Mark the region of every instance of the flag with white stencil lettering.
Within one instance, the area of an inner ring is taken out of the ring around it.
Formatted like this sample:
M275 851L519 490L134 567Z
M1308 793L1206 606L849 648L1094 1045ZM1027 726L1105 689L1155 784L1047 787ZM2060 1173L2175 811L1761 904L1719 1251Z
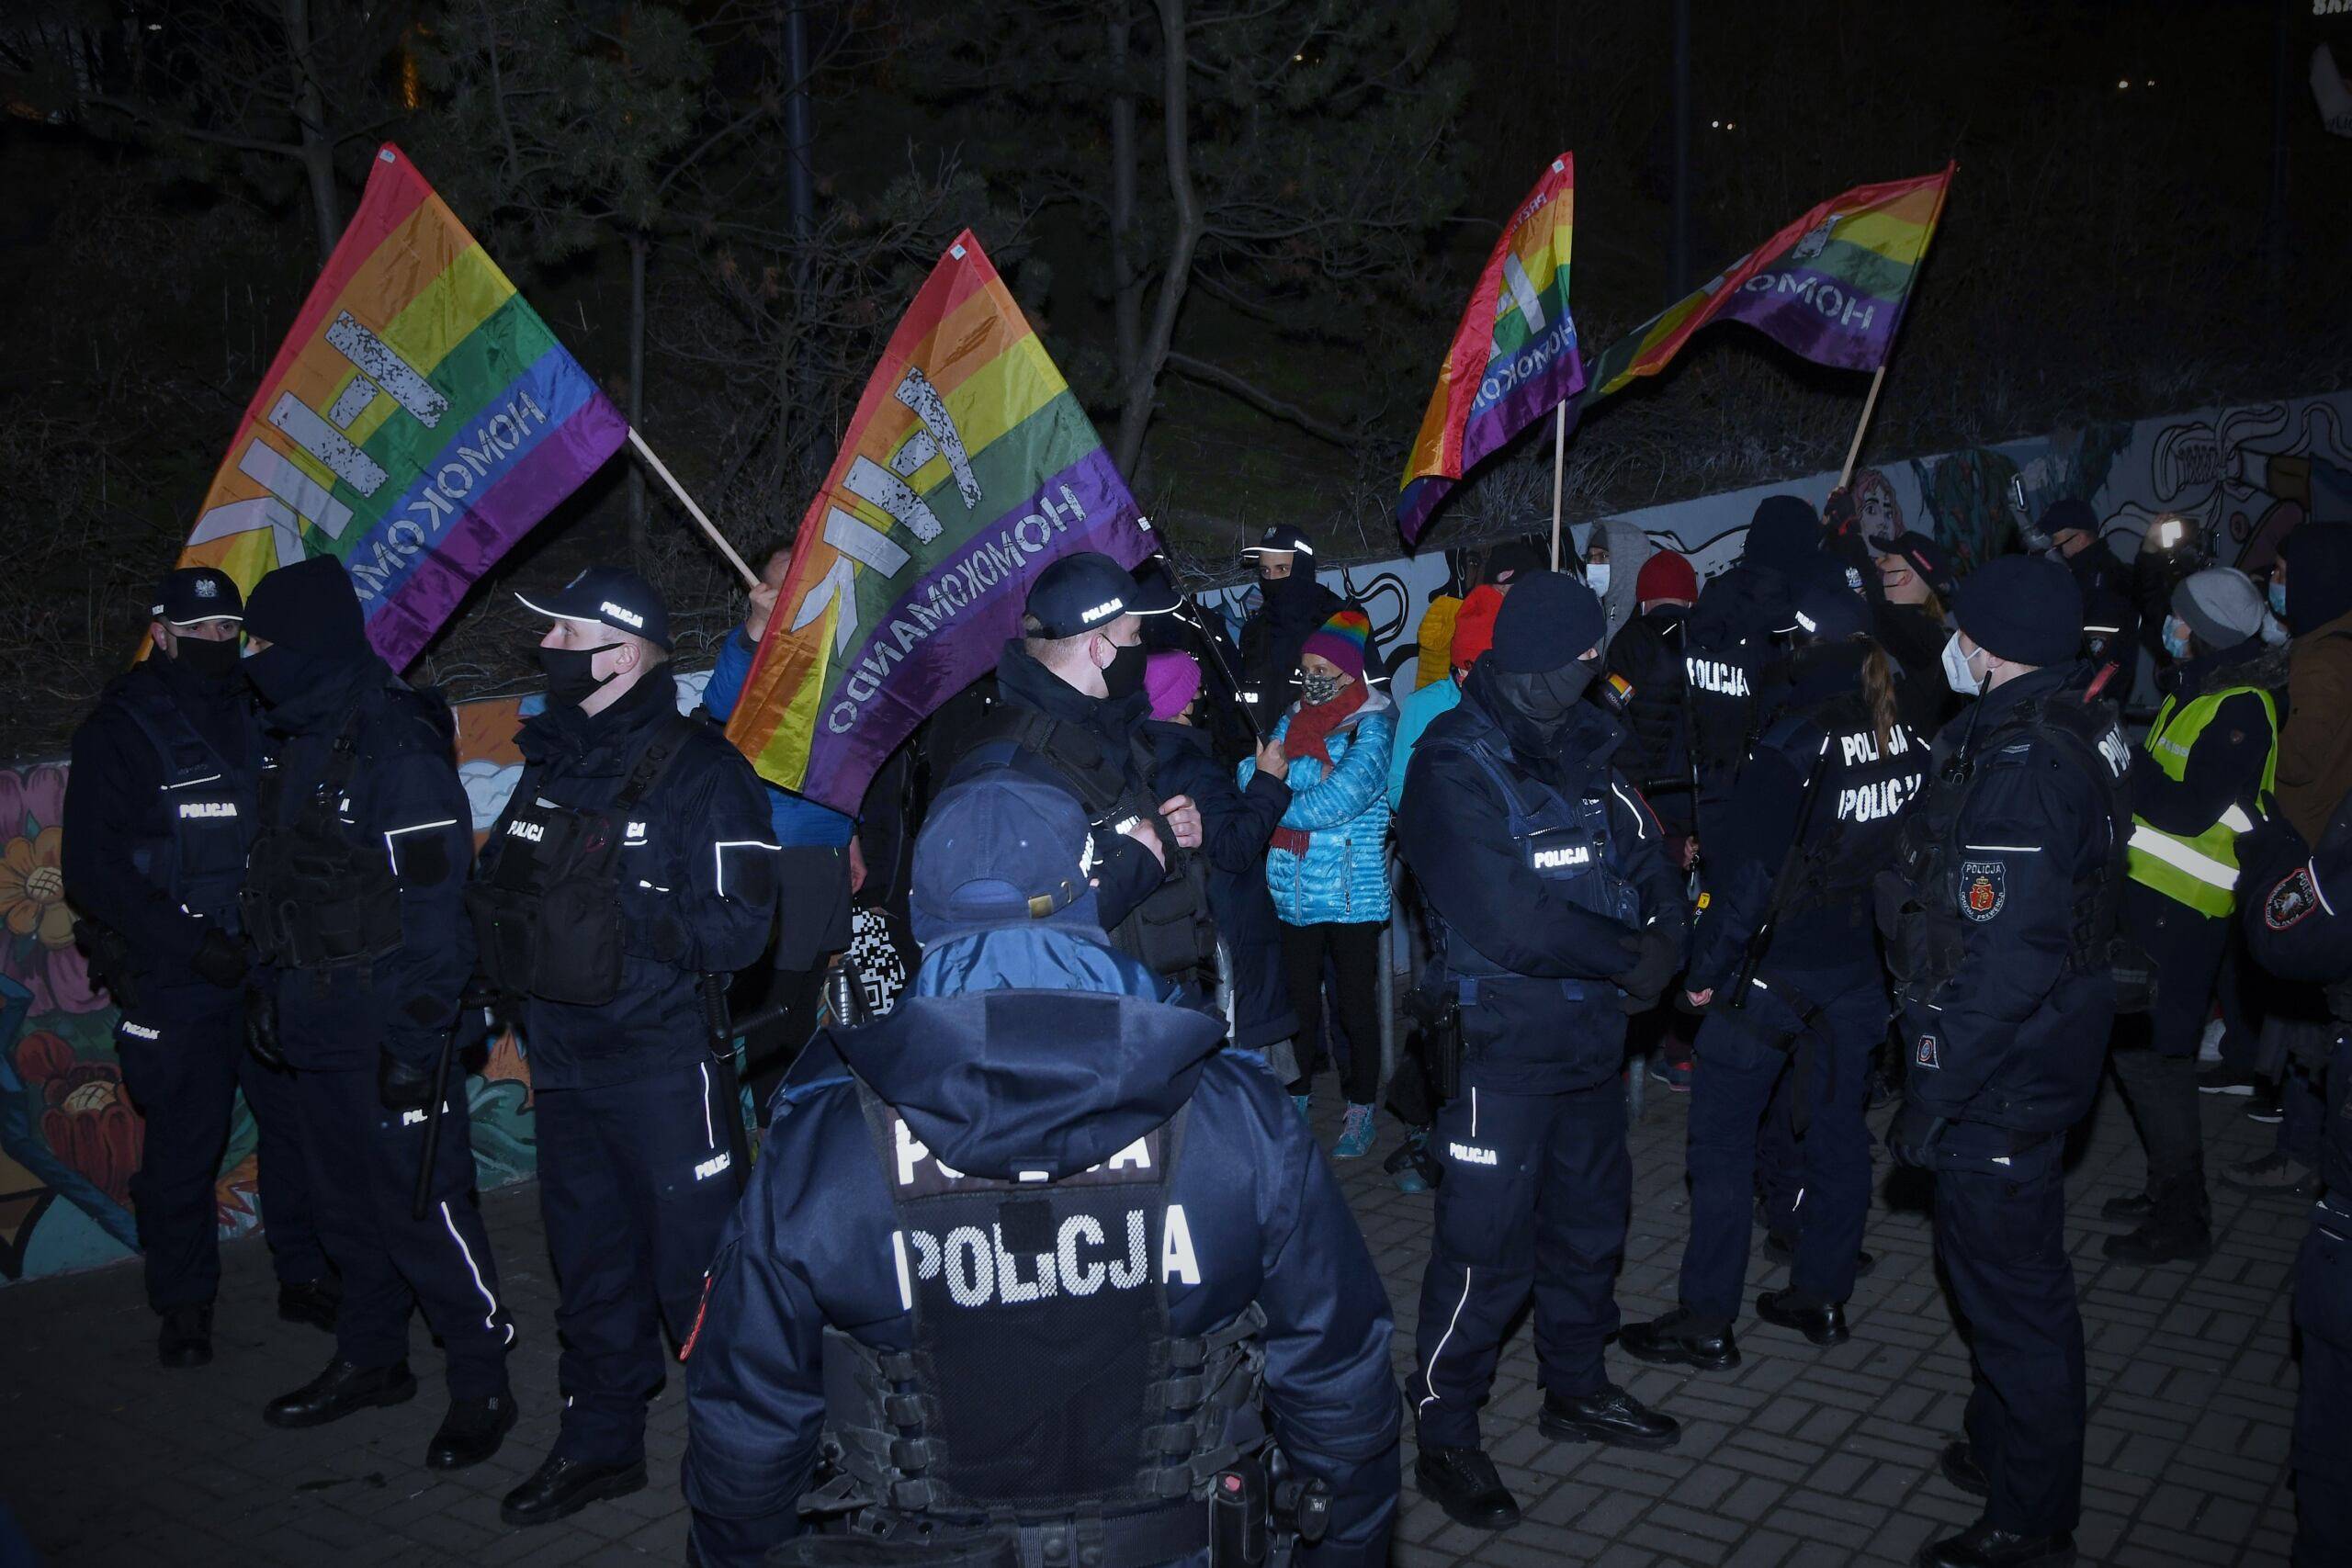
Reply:
M973 235L958 235L916 295L865 389L838 456L801 522L786 577L727 734L767 779L845 812L854 812L873 772L922 719L995 663L1004 641L1017 634L1030 584L1050 561L1079 550L1101 551L1131 569L1153 550L1148 525L1088 417Z
M244 413L178 562L222 569L247 592L266 571L312 554L342 560L362 604L370 643L396 670L407 664L451 614L473 581L616 451L628 434L623 417L396 146L379 150L359 205Z

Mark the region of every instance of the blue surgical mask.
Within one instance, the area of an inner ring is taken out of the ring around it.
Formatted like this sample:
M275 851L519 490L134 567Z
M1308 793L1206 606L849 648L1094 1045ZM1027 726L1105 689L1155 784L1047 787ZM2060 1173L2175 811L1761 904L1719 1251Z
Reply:
M2177 618L2169 618L2162 629L2162 643L2166 653L2176 660L2187 660L2190 656L2190 637L2188 628Z
M2267 597L2268 604L2273 614L2283 619L2287 615L2286 589L2282 581L2273 581L2267 585Z
M1586 568L1587 587L1597 596L1605 595L1608 591L1611 581L1611 566L1609 562L1589 563Z

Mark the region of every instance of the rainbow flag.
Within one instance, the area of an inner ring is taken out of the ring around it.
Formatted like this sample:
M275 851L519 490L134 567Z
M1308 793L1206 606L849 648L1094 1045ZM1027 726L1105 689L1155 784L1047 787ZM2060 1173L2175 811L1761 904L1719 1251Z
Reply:
M1396 513L1400 533L1408 546L1417 542L1431 513L1466 470L1585 385L1569 302L1574 184L1573 155L1565 152L1552 164L1495 243L1441 369L1403 478Z
M1103 551L1131 568L1153 550L1148 525L1083 411L972 233L958 235L916 295L865 389L838 456L801 522L786 581L727 734L767 779L845 812L854 812L875 769L927 715L993 665L1004 641L1017 634L1030 583L1051 560L1080 550Z
M1693 294L1668 308L1600 355L1580 402L1587 406L1622 389L1635 377L1657 374L1698 329L1719 318L1746 321L1804 357L1830 367L1871 370L1884 365L1917 273L1939 216L1957 164L1949 163L1945 170L1925 177L1856 187L1814 208Z
M344 561L362 602L371 644L395 670L406 666L455 608L471 582L605 461L627 437L626 421L404 156L390 143L379 149L359 206L245 412L179 561L223 569L248 592L265 572L309 555L330 554Z

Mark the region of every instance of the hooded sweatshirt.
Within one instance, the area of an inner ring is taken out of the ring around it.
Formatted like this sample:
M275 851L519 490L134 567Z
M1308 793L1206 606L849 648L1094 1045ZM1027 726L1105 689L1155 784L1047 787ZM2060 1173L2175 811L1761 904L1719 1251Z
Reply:
M1610 553L1610 581L1607 591L1600 597L1607 624L1601 644L1605 647L1638 612L1637 580L1643 566L1657 549L1637 525L1619 520L1605 520L1594 525L1594 535Z
M1060 1179L1104 1164L1190 1104L1170 1181L1167 1235L1153 1239L1172 1335L1196 1337L1231 1323L1254 1302L1265 1314L1265 1403L1273 1432L1298 1470L1327 1481L1335 1495L1331 1530L1313 1560L1354 1568L1384 1562L1397 1490L1398 1403L1388 1359L1392 1325L1385 1292L1328 1165L1260 1059L1221 1049L1221 1021L1170 1001L1168 986L1092 932L1046 922L978 931L934 944L894 1011L868 1027L821 1032L796 1065L780 1096L753 1179L721 1242L686 1363L690 1437L684 1478L698 1558L711 1568L747 1567L799 1529L794 1506L812 1474L824 1428L828 1328L884 1352L911 1348L914 1325L894 1263L893 1168L945 1167L956 1180ZM878 1155L857 1086L861 1080L921 1145Z

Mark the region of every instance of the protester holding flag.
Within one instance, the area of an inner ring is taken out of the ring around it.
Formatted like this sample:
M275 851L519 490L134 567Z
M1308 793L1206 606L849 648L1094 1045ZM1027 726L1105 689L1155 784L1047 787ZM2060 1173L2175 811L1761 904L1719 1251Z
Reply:
M459 1469L492 1458L516 1417L504 1362L514 1335L473 1191L475 1177L464 1094L448 1091L435 1103L474 952L462 898L473 852L470 808L452 760L453 719L439 694L406 686L369 646L361 606L341 564L322 555L268 573L247 599L245 674L260 695L272 747L257 795L259 830L249 855L241 910L269 1006L257 1036L294 1068L321 1237L343 1280L334 1359L312 1382L269 1403L263 1415L273 1427L308 1428L413 1397L417 1385L407 1366L410 1314L418 1305L446 1350L450 1410L424 1455L429 1468Z
M657 1317L679 1343L690 1334L703 1280L743 1177L741 1113L724 999L727 980L762 954L774 918L776 852L768 802L747 761L713 729L678 712L667 605L634 571L592 566L559 591L516 595L525 607L553 621L537 652L548 681L548 704L515 737L526 768L490 834L469 902L481 934L483 975L512 1004L532 1059L542 1214L560 1287L561 1426L548 1458L501 1503L508 1525L540 1526L645 1485L645 1407L664 1379Z

